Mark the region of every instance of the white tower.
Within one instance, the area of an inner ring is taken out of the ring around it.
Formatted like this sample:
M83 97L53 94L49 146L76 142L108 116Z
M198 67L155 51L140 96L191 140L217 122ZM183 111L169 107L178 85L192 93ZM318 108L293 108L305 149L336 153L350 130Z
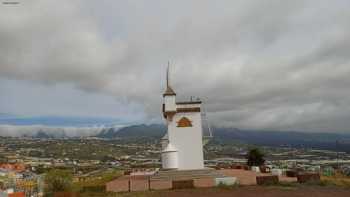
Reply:
M167 134L162 139L162 151L161 155L162 159L162 169L168 169L186 170L191 169L204 169L203 155L202 132L201 109L201 101L176 102L176 95L174 91L170 86L169 81L169 66L167 72L167 85L165 93L163 94L164 100L163 109L163 113L167 126Z

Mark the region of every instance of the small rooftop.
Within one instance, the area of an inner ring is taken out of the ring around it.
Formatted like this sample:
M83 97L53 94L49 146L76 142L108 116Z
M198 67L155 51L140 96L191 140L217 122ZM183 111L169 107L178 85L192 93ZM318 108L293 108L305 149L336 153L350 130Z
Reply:
M168 85L165 92L164 92L163 96L176 96L176 94L172 88Z

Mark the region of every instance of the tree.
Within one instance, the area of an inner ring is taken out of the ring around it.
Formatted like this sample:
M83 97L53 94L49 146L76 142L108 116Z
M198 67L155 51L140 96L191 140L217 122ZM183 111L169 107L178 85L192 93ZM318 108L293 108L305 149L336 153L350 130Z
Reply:
M53 169L54 170L50 170L45 176L45 193L49 195L52 194L56 192L68 191L71 189L72 181L73 177L70 171L65 170Z
M258 148L254 148L250 150L249 151L246 157L247 159L247 165L250 166L259 166L263 165L265 161L264 156L264 155Z

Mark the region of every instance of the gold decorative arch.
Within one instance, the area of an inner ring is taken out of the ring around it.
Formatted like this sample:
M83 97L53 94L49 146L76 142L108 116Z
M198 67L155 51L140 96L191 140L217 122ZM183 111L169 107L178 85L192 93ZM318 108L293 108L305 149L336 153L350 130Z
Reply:
M191 122L188 118L184 117L182 117L177 123L177 127L192 127L192 123Z

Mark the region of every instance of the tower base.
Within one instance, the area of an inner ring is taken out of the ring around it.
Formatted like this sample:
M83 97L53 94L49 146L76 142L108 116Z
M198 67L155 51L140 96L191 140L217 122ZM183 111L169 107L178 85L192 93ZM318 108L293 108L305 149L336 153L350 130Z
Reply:
M160 170L150 177L150 179L154 181L163 180L172 180L170 181L177 180L190 180L194 179L213 178L220 178L227 177L216 170L215 169L205 168L206 169L190 170Z

